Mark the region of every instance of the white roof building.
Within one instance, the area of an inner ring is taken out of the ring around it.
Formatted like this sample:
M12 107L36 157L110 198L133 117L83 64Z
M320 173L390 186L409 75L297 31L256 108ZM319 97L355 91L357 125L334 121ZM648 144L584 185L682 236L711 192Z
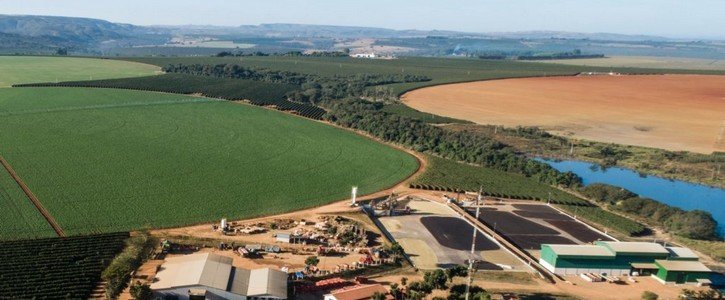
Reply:
M156 296L174 296L181 300L190 299L190 296L202 296L206 299L228 299L243 300L254 298L287 299L287 273L269 268L252 270L241 269L232 266L232 258L226 257L211 253L202 253L183 256L168 259L161 267L160 271L156 275L155 281L150 285Z

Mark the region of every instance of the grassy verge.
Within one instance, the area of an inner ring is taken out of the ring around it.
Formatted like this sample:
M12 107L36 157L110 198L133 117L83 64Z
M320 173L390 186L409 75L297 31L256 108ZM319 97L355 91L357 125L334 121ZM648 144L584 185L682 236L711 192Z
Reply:
M675 241L700 252L708 255L715 260L719 262L725 262L725 243L722 241L713 241L695 240L682 237L678 236L674 236Z
M493 281L510 283L521 284L535 284L532 273L524 272L517 272L495 271L479 271L473 274L474 279L489 281Z

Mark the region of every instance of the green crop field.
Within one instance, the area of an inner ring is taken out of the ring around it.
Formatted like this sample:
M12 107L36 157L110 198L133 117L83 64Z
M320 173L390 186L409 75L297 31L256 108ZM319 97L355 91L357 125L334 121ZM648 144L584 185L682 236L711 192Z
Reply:
M362 193L370 193L391 186L413 173L418 167L414 157L347 131L263 108L200 97L115 89L59 88L8 88L0 91L0 152L58 222L66 234L77 234L122 231L148 226L161 227L212 221L225 217L235 219L282 212L314 206L349 197L350 186L357 185ZM32 236L26 231L2 232L3 237ZM14 222L23 222L22 216L17 216ZM0 231L10 230L3 226Z
M301 73L325 76L346 75L353 75L362 73L383 74L404 74L423 75L432 79L431 81L393 84L385 86L390 88L397 93L401 93L411 89L425 86L448 83L503 78L532 76L571 75L585 71L612 71L626 73L684 73L725 74L724 71L657 69L649 69L618 67L619 68L549 64L534 62L498 61L474 59L452 58L403 57L392 60L378 60L349 58L262 56L256 57L167 57L121 58L126 60L156 65L162 67L171 64L238 64L243 66L264 68L272 70L284 70Z
M0 87L5 87L20 83L51 82L62 81L119 78L154 75L160 73L160 68L152 65L105 59L83 58L27 56L0 56Z
M481 167L460 163L451 160L428 155L428 165L424 173L415 180L413 184L438 186L467 191L477 191L481 186L487 194L496 194L511 197L534 197L540 199L548 199L551 192L551 199L563 203L586 203L584 200L562 191L538 182L534 179L518 174L501 171L489 168Z
M0 240L5 240L14 239L20 237L30 237L35 238L56 236L54 231L23 192L14 179L9 174L4 167L0 166L0 205L3 209L0 212Z

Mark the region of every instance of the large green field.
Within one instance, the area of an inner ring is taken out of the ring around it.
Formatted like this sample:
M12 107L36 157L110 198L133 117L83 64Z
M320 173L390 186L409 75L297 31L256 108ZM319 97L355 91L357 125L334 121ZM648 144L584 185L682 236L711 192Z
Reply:
M156 65L161 67L172 64L238 64L249 67L255 67L273 70L284 70L301 73L325 76L346 75L353 75L362 73L381 74L402 74L425 75L433 80L425 82L416 82L385 85L397 93L424 86L448 83L516 77L562 75L570 75L586 71L613 71L625 73L689 73L724 74L725 71L720 71L669 69L650 69L619 67L615 68L556 64L549 64L534 62L502 61L460 58L441 58L407 57L391 60L379 60L350 58L263 56L254 56L250 57L163 57L121 58L131 61Z
M5 88L0 93L0 152L55 218L67 234L121 231L149 226L154 227L174 226L215 220L225 217L234 219L277 213L319 205L348 197L351 185L359 186L362 193L370 193L392 185L413 173L418 165L414 157L350 132L294 116L256 107L200 97L113 89L55 88ZM28 231L2 226L0 232L2 238L32 237ZM24 221L22 215L3 213L1 224Z
M152 75L160 73L160 68L149 64L122 62L115 60L106 59L84 58L56 57L28 56L0 56L0 87L5 87L20 83L50 82L79 80L102 79L131 77Z

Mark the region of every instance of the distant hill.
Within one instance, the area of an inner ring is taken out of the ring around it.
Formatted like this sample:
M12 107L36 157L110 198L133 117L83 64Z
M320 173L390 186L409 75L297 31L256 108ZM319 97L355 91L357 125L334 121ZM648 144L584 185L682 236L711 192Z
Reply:
M105 44L112 44L116 45L135 41L148 40L154 40L154 36L164 36L163 40L167 38L167 34L163 31L158 29L128 24L114 23L103 20L86 18L44 16L7 15L0 15L0 48L7 48L33 49L40 48L69 48L83 52L100 48Z
M279 23L234 26L180 25L139 26L88 18L17 15L0 15L0 53L46 54L53 53L61 47L73 54L109 55L209 55L224 51L273 52L316 50L338 50L342 47L358 47L362 51L385 50L407 55L459 55L502 52L529 55L541 53L565 52L577 49L589 53L602 53L607 55L671 56L722 59L723 53L722 43L709 41L684 41L655 36L547 31L477 33L437 30L397 30L377 27L314 25ZM253 46L236 48L235 43ZM226 41L229 46L209 41ZM373 40L362 43L355 42L361 39Z

